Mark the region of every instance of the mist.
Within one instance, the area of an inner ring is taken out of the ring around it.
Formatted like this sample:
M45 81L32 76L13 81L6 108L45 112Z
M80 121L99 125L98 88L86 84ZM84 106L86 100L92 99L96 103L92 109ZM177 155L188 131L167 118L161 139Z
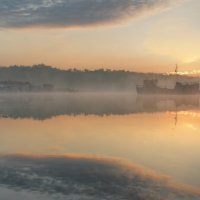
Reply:
M32 118L38 120L43 120L54 117L62 115L95 115L99 116L118 115L125 115L141 113L151 113L172 111L173 112L192 110L200 110L199 100L199 96L195 95L190 96L178 95L138 95L134 93L107 92L81 92L76 93L56 92L50 92L44 93L39 92L37 93L0 93L0 118L12 118L16 119L21 118Z

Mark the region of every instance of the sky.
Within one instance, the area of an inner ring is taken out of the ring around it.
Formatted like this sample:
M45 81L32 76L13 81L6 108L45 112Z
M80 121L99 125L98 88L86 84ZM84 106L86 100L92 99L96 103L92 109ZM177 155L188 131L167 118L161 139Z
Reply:
M70 68L89 69L105 68L147 72L157 72L161 73L174 71L176 63L179 67L179 71L193 73L200 72L200 19L200 0L8 0L0 0L0 66L19 65L30 65L42 63L64 69Z

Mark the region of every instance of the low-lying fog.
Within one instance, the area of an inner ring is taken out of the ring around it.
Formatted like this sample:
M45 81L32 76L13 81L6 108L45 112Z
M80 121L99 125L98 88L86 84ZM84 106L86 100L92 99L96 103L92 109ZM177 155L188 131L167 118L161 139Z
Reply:
M152 113L155 112L180 111L194 109L199 110L199 95L148 95L144 96L133 93L7 93L0 93L0 113L1 117L22 118L26 118L45 119L61 115L103 115L121 115L146 112Z

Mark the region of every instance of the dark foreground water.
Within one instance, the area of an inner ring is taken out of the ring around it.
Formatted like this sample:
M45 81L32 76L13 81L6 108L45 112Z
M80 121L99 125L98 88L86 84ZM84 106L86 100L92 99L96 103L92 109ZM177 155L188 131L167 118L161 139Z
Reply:
M0 94L0 200L111 200L200 200L200 100L198 96L138 96L131 94L99 94L91 93L83 94L79 93L69 94L23 94Z

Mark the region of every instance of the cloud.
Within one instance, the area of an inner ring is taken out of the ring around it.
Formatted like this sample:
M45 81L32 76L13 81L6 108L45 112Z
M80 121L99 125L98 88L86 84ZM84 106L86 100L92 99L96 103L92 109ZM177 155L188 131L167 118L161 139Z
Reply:
M198 200L200 194L199 190L176 183L166 177L134 165L124 160L119 160L115 158L106 158L76 155L58 156L47 156L18 155L14 156L0 156L0 192L2 188L8 188L14 191L23 192L28 190L31 195L48 194L48 199L53 199L54 196L60 197L54 199L72 199L77 200L81 199L88 200L97 200L104 199L109 200L113 199L118 200L122 199L127 200L175 200L177 199ZM19 197L15 196L15 200Z
M81 27L94 25L114 23L122 21L127 19L136 17L144 12L153 10L159 7L164 7L169 4L172 0L8 0L0 0L0 28L15 28L38 27Z

